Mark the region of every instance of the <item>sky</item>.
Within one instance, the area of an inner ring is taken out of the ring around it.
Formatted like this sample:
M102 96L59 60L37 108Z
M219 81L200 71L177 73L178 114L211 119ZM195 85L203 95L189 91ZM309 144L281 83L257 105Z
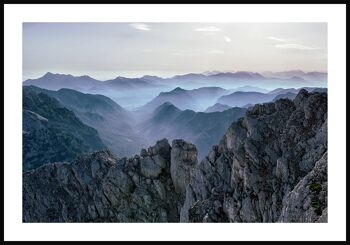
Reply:
M208 71L252 71L257 72L295 70L327 72L327 23L176 23L166 22L150 23L87 23L23 23L23 79L38 78L48 72L77 75L88 75L97 79L105 80L114 78L118 76L133 77L140 77L144 75L155 75L163 77L189 73L200 73Z

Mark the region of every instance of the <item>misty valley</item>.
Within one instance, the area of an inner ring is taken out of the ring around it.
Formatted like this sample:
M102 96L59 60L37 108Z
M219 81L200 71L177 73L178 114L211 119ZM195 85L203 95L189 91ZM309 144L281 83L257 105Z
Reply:
M28 79L23 82L23 173L24 185L23 222L327 222L327 73L293 71L259 73L246 71L193 73L165 78L146 75L139 78L118 77L104 82L90 77L48 73L38 79ZM304 205L304 212L300 207Z
M271 102L281 98L293 99L301 88L289 88L290 83L298 81L301 85L310 84L321 85L325 83L326 75L322 73L303 73L296 71L284 76L278 73L273 78L271 73L267 78L257 73L246 72L203 74L188 74L167 79L151 76L132 79L119 77L113 80L99 81L87 76L76 77L69 75L46 73L43 77L24 81L23 92L24 153L23 158L24 170L31 169L50 162L71 160L79 154L104 149L108 149L119 157L128 157L139 153L142 149L154 144L159 140L166 138L170 141L177 139L183 139L196 145L200 161L213 146L217 144L231 124L244 116L248 108L260 103ZM304 87L307 91L326 92L327 88L319 87ZM267 89L271 81L286 88ZM59 145L65 145L62 149ZM219 86L208 86L214 84ZM141 102L145 103L139 106Z

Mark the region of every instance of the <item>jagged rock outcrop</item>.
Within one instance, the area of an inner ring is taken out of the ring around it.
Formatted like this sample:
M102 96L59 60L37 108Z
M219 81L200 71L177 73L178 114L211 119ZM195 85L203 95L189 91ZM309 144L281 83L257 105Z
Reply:
M179 193L184 193L186 190L186 188L190 181L190 176L191 172L194 168L197 163L197 151L195 145L186 142L182 140L175 140L172 142L171 159L171 177L174 184L175 190Z
M181 222L305 222L326 221L327 205L327 163L326 159L327 145L327 95L323 93L309 93L302 89L294 100L282 99L275 102L255 106L248 111L245 117L232 124L228 131L218 145L209 154L192 172L191 179L186 191L186 199L181 211ZM304 196L303 200L299 199Z
M70 163L56 163L43 166L35 170L23 173L23 222L179 222L179 196L175 191L170 175L170 146L167 140L157 141L155 146L142 151L142 156L118 159L108 151L102 151L80 157Z
M309 172L294 188L283 200L283 207L279 218L279 222L322 222L327 221L327 154L326 152L319 161L317 161L312 171Z
M70 163L53 163L23 174L23 222L30 222L257 222L327 222L327 93L309 93L302 89L294 100L283 99L250 108L244 117L232 124L218 145L213 146L207 156L199 163L197 159L197 150L195 146L182 140L174 140L171 147L166 139L158 141L155 146L142 150L139 157L117 159L107 150L80 157Z

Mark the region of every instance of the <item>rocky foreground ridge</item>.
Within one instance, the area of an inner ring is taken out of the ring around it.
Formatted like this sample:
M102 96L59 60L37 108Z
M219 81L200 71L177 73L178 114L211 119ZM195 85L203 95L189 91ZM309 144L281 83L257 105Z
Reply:
M171 146L165 138L135 157L118 159L108 151L101 151L79 157L71 162L49 164L23 174L23 222L30 222L327 222L327 93L309 93L302 89L294 100L280 99L273 103L256 105L247 111L246 116L233 123L219 143L213 147L204 160L198 163L196 146L181 140L174 140Z

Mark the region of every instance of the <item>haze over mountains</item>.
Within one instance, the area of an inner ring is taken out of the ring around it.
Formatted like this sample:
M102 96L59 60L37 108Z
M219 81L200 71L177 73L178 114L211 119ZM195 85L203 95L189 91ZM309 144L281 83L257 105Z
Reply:
M32 91L32 92L45 94L57 100L68 109L74 112L75 115L85 124L96 129L104 144L115 154L122 156L131 155L140 150L140 148L144 147L148 144L143 137L136 133L132 126L133 120L133 115L115 102L107 97L102 95L85 94L71 89L62 89L55 91L43 89L33 86L25 86L23 91Z
M328 133L328 116L327 67L328 56L327 23L282 23L158 22L132 23L128 22L32 23L22 24L23 129L22 222L70 222L121 222L125 223L142 222L231 222L254 223L295 222L328 222L328 179L327 175ZM141 231L132 230L135 238ZM159 235L159 229L154 229L154 235ZM177 231L169 229L173 234L180 235ZM277 230L271 229L271 235L275 235ZM238 232L232 228L232 235Z
M162 92L148 103L139 109L141 111L152 111L156 108L162 104L166 102L170 102L180 109L182 110L189 109L197 111L201 111L205 110L208 106L213 105L216 101L216 100L222 96L230 93L230 91L219 87L202 87L197 89L187 90L178 87L168 92Z
M49 73L40 79L24 81L23 88L23 222L265 222L327 222L327 87L287 86L292 79L299 86L301 79L285 78L287 74L277 74L281 77L264 81L268 84L278 80L273 89L256 82L266 79L261 75L256 73L236 73L190 74L167 79L149 76L133 79L119 77L105 82L98 81L86 76L77 77ZM243 85L231 77L242 79L253 79L254 83ZM207 82L213 77L217 80L214 84ZM304 74L305 78L315 74ZM285 86L279 86L283 79Z
M81 92L95 94L102 94L112 99L125 108L130 109L134 109L145 104L161 92L170 91L178 87L189 90L196 89L203 87L220 87L227 90L244 91L266 92L278 87L284 88L297 87L326 87L327 81L327 73L317 72L310 72L308 73L297 70L277 73L268 72L263 74L245 71L229 72L199 73L193 73L181 75L177 75L170 78L164 78L146 75L139 78L132 78L118 77L114 79L103 81L97 80L85 75L77 77L70 75L47 73L42 77L37 79L28 79L23 82L24 85L32 85L51 90L57 90L63 88L70 88Z
M303 88L310 92L328 92L325 87L300 87L300 79L310 79L307 84L323 84L327 74L317 72L309 73L298 71L262 74L250 72L216 72L201 74L194 73L165 78L146 75L139 78L129 78L119 77L105 81L100 81L87 76L77 76L47 73L43 77L36 79L30 79L23 82L25 95L29 93L33 96L48 96L59 103L59 105L74 114L81 123L96 130L100 148L107 148L120 157L135 155L143 148L153 144L158 140L164 138L171 140L179 138L192 142L197 146L199 158L203 157L220 138L230 125L245 114L246 109L256 104L269 102L284 98L294 99L297 93ZM64 153L72 157L95 148L88 145L86 146L77 146L76 155L68 151ZM30 114L24 107L25 122L27 126ZM47 117L35 110L37 120ZM268 89L270 83L274 83L273 89ZM76 137L83 137L77 130ZM293 88L287 85L293 81ZM57 160L66 160L66 158L61 158ZM23 100L28 100L27 95Z
M73 112L62 106L60 102L53 98L43 93L37 93L32 90L24 89L23 92L23 170L27 170L36 168L46 164L58 161L68 161L73 160L76 156L80 154L98 150L107 149L103 143L96 130L86 125L79 120Z
M196 112L192 110L181 110L169 102L165 102L165 103L156 108L152 114L152 117L138 126L139 130L151 144L155 144L158 139L165 138L171 141L174 139L183 139L193 143L197 146L199 159L202 159L215 143L220 139L231 123L242 117L246 113L246 108L231 108L221 112L203 113L205 112Z
M317 81L326 82L327 80L327 73L325 72L306 72L299 70L289 70L291 71L273 72L265 72L261 73L266 77L281 78L291 78L296 77L294 78L299 78L303 79L307 81Z
M23 222L187 222L242 222L246 223L261 222L291 222L302 223L319 222L324 223L328 222L327 133L327 93L309 93L305 90L301 90L293 101L286 99L280 99L275 102L256 105L248 110L244 116L231 125L202 160L198 162L196 145L180 139L174 140L170 143L165 139L157 141L155 145L141 151L139 155L127 158L120 158L107 151L101 151L83 155L68 163L61 162L47 165L29 172L23 173ZM166 109L170 111L162 120L174 113L182 113L167 102L157 112Z
M249 104L253 104L264 103L275 100L281 98L288 98L293 99L300 90L304 89L309 92L325 92L328 90L324 88L303 87L299 89L281 89L283 88L276 89L268 93L252 92L244 92L240 91L236 92L221 97L216 101L219 103L231 106L235 106L244 107Z
M220 112L231 108L230 106L218 103L214 104L213 106L209 106L204 112L218 112L216 111Z

